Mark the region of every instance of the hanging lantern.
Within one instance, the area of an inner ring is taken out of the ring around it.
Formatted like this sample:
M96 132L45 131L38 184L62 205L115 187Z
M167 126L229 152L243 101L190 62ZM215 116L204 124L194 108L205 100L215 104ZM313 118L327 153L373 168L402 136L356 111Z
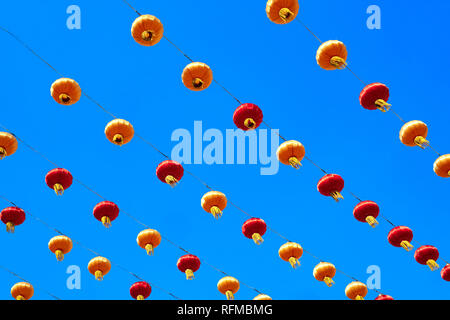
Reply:
M175 187L178 182L180 181L183 176L184 170L181 164L175 161L171 160L167 160L162 162L158 165L158 166L156 170L156 174L159 179L163 182L168 184L172 187Z
M326 70L330 70L343 69L346 67L346 61L348 53L344 43L336 40L331 40L323 43L319 48L317 52L316 57L317 62L320 67Z
M33 286L29 283L25 282L19 282L14 285L11 289L11 294L14 299L19 300L30 300L34 294L34 290Z
M130 122L122 119L115 119L109 122L105 128L105 134L108 140L113 143L117 145L121 146L130 142L134 135L134 129Z
M394 300L393 297L392 297L388 295L380 294L374 299L377 300L381 300L379 301L386 300Z
M368 290L366 285L358 281L353 281L355 282L352 282L346 287L345 292L346 295L349 299L354 300L364 300L364 297L368 294Z
M263 219L255 218L251 218L244 223L242 227L242 232L244 236L250 239L253 239L256 244L259 245L263 243L263 239L262 237L265 233L267 228L266 224Z
M160 233L156 230L152 229L147 229L140 232L137 237L137 244L142 248L146 250L148 255L153 255L154 251L155 248L159 245L161 241L161 237Z
M385 85L381 83L373 83L368 85L361 91L359 99L360 99L360 103L365 109L372 110L379 110L383 112L387 112L390 108L391 104L387 103L389 96L389 88Z
M20 225L24 222L26 217L25 214L24 210L21 209L17 207L7 207L0 212L0 219L6 226L6 230L10 233L14 233L15 229L16 226Z
M263 114L261 109L257 105L249 103L245 103L240 105L235 111L233 115L233 121L238 128L244 130L244 131L253 130L259 127L263 120Z
M156 44L161 40L163 36L164 30L163 26L160 20L154 16L146 14L147 15L141 15L137 18L135 20L132 25L131 32L132 36L137 43L144 46L152 46Z
M278 147L277 152L277 157L279 161L283 164L287 165L291 165L293 168L298 169L302 166L300 161L304 158L305 154L305 149L303 145L297 141L291 140L283 143Z
M344 181L342 177L336 174L328 174L326 175L320 179L317 185L317 189L322 195L327 196L331 196L338 203L339 199L343 199L343 195L342 197L341 192L343 190L344 186Z
M266 5L266 12L269 19L273 22L277 24L285 24L289 23L295 19L298 14L299 10L299 5L298 0L269 0Z
M297 266L301 266L299 260L303 254L303 250L301 246L297 243L292 242L288 242L284 244L279 248L279 255L282 260L289 262L294 270Z
M53 83L51 87L51 92L50 90L51 95L56 102L63 105L70 105L74 104L80 100L82 92L80 87L78 83L74 80L67 78L60 78Z
M406 251L410 251L414 248L411 244L411 242L413 238L413 233L411 229L405 226L398 226L394 228L389 232L388 236L388 240L390 244L396 247L401 247L405 249Z
M227 200L226 196L222 193L217 191L210 191L203 195L202 199L201 200L201 205L203 209L207 212L212 214L216 219L220 218L222 215L222 211L226 208L227 204Z
M428 133L428 128L426 124L422 121L414 120L404 124L400 131L399 136L400 140L404 145L412 147L417 146L423 149L428 146L429 146L429 142L426 138Z
M98 203L94 208L93 212L94 216L97 220L101 221L103 225L107 228L111 227L111 222L115 220L118 216L119 214L119 210L118 206L114 203L109 201L105 201Z
M218 291L227 296L227 300L234 300L234 296L238 291L240 287L239 281L233 277L227 276L219 280L219 281L217 285Z
M440 156L435 162L434 165L434 172L439 176L445 178L449 178L450 176L450 154Z
M16 152L18 148L18 143L16 138L13 134L6 132L0 132L0 160L4 159L5 157L10 156Z
M416 251L414 256L417 262L423 265L428 265L432 272L433 271L438 270L439 266L436 261L439 257L439 253L438 249L433 246L429 245L425 245L420 247L416 250Z
M333 277L334 277L336 273L336 269L334 265L330 263L326 262L321 262L314 268L313 273L313 275L316 280L324 282L329 287L330 287L334 284Z
M55 191L56 195L63 195L64 191L68 189L72 184L73 180L73 178L71 174L68 170L60 168L56 168L48 172L45 178L45 181L49 188L53 189Z
M72 241L69 237L61 235L60 236L56 236L51 239L48 244L49 250L55 254L58 261L63 261L64 257L65 254L69 253L72 249L73 245Z
M111 268L111 264L109 260L103 257L98 257L94 258L89 262L88 267L89 272L93 275L94 275L96 280L101 281L102 281L104 276L109 273L109 272Z
M367 222L370 226L374 228L379 224L377 220L376 219L378 216L380 211L379 207L375 202L371 201L362 201L356 205L353 211L353 214L356 220L357 220L364 223Z
M441 271L441 275L442 279L446 281L450 281L450 264L447 264L447 265L443 267Z
M188 254L179 258L178 263L177 261L177 266L180 271L186 274L186 280L190 280L194 279L194 272L198 271L201 265L200 260L197 256L189 254Z
M182 81L185 86L189 89L193 91L201 91L207 89L213 81L213 75L212 71L210 67L204 63L198 62L193 62L186 66L182 74Z
M143 300L147 299L150 295L152 291L150 284L144 281L140 281L133 284L130 288L130 294L134 299L139 300Z

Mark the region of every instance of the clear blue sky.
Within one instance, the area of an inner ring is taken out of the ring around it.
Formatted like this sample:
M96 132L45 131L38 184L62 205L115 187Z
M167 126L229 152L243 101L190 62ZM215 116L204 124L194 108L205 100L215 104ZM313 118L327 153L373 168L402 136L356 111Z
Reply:
M370 112L360 107L358 98L362 85L347 71L325 72L314 62L318 43L297 21L282 27L267 20L264 1L152 1L136 0L132 2L141 13L155 14L164 24L166 35L195 60L210 64L217 79L243 101L257 103L263 110L266 121L288 138L299 140L306 146L307 155L330 172L341 174L345 180L344 201L338 203L317 193L316 184L323 174L308 162L298 171L284 165L275 176L260 176L260 165L189 165L185 166L254 216L261 217L274 229L356 278L365 280L368 265L380 266L382 291L399 299L450 299L449 285L438 274L415 262L413 254L389 245L386 239L390 227L382 220L376 230L353 219L352 210L356 202L347 191L351 190L361 198L379 202L382 212L396 224L411 226L419 243L436 245L444 258L450 259L450 244L448 240L448 210L449 181L436 176L432 169L435 153L401 145L397 135L402 124L392 113ZM111 118L83 96L80 102L67 108L54 102L48 92L57 75L6 34L1 32L1 123L105 197L203 259L277 299L345 299L344 290L349 279L339 274L334 287L328 288L311 277L316 260L305 254L300 268L294 271L276 254L283 240L268 231L264 244L258 247L240 233L246 216L230 206L218 222L200 208L200 198L207 190L189 175L173 190L155 177L155 168L163 158L137 138L121 149L108 142L102 131ZM170 136L177 127L193 130L194 120L202 120L204 129L233 129L232 115L237 103L216 85L198 94L185 89L179 76L188 61L163 39L155 48L136 45L129 32L136 14L120 1L47 1L10 1L0 4L0 24L19 36L67 77L75 78L84 90L115 114L130 121L138 132L168 154L175 145ZM390 87L393 106L406 120L422 120L429 125L429 141L442 153L449 153L448 128L449 111L447 97L450 68L445 53L449 51L447 18L450 4L444 1L353 1L342 7L329 1L301 1L300 18L324 40L339 39L348 46L350 67L367 82L384 82ZM122 213L108 231L92 216L92 208L101 200L76 183L60 198L43 183L51 165L21 144L17 153L1 162L2 181L0 193L35 215L131 271L185 299L224 299L215 286L221 275L203 263L194 281L187 281L175 266L181 251L164 241L153 256L149 258L134 240L142 228ZM2 250L0 263L37 285L35 299L48 299L39 286L64 299L130 299L128 289L135 279L114 266L103 282L96 282L87 271L87 262L94 256L78 246L59 264L46 246L54 233L30 218L12 235L0 231ZM82 271L81 290L67 290L65 269L71 265L79 265ZM66 8L73 3L81 6L81 30L66 29ZM375 3L382 9L382 30L368 30L366 8ZM0 270L0 299L10 299L9 289L18 280ZM242 285L236 299L251 299L257 294ZM151 299L171 298L154 287ZM368 300L377 295L370 291Z

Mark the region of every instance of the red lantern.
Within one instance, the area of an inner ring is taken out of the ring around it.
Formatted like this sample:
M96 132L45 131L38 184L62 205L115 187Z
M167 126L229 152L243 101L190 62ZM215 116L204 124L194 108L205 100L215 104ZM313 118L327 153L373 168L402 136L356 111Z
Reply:
M398 226L394 228L389 232L388 236L388 240L390 244L396 247L403 247L405 250L410 251L414 248L411 244L410 242L412 241L413 237L413 233L411 229L405 226Z
M181 164L175 161L171 160L167 160L162 162L158 165L158 166L156 170L156 174L159 179L163 182L168 184L173 187L179 182L183 176L184 170Z
M450 264L445 265L441 271L441 275L442 279L444 279L446 281L450 281Z
M244 223L242 227L242 232L244 236L250 239L253 239L256 244L259 245L264 242L262 237L265 233L267 229L267 226L263 219L255 218L251 218Z
M379 295L374 299L377 300L394 300L393 297L392 297L388 295L385 295L381 294Z
M189 254L181 257L179 259L177 263L177 266L180 271L186 274L186 280L190 280L194 279L194 272L196 272L200 267L200 260L197 256Z
M432 271L438 270L439 266L436 262L436 261L439 257L439 253L438 249L433 246L429 245L426 245L419 247L416 251L414 256L417 262L424 265L428 265Z
M60 168L56 168L58 169L54 169L47 173L45 180L47 185L56 192L57 195L63 195L64 191L69 188L72 184L73 180L73 178L71 174L68 170Z
M10 233L14 233L15 229L15 226L21 225L25 220L25 211L17 207L7 207L0 212L0 219L6 226L6 230Z
M257 105L249 103L246 103L239 106L235 111L233 115L233 120L236 126L244 131L251 130L258 128L262 122L263 118L263 114L261 109Z
M376 219L379 214L380 210L378 205L375 202L371 201L362 201L356 205L353 211L353 214L356 219L361 222L367 222L371 227L375 227L378 225L378 221Z
M111 222L115 220L118 216L119 214L119 210L118 206L114 203L109 201L105 201L98 203L94 208L93 213L96 219L102 222L105 227L108 228L111 226Z
M369 110L375 110L377 109L383 112L388 111L391 105L387 103L389 96L389 90L387 86L383 84L379 83L373 83L368 85L361 91L360 96L360 104L365 108Z
M139 300L143 300L147 299L150 295L152 290L151 285L144 281L140 281L133 284L130 288L130 294L134 299Z
M338 199L343 199L343 197L340 192L343 190L344 186L344 181L342 177L336 174L328 174L326 175L320 179L317 185L317 189L322 195L327 196L331 196L334 200L338 202L340 200Z

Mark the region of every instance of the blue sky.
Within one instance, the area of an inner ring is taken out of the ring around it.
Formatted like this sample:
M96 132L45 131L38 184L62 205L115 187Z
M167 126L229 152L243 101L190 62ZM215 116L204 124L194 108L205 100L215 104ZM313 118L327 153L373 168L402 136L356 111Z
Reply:
M265 15L265 1L132 1L138 11L155 15L164 23L165 34L195 60L211 65L215 77L241 100L260 105L267 122L285 137L303 142L308 156L330 172L341 174L345 178L344 201L338 203L317 193L316 184L323 174L307 161L299 171L282 165L277 175L260 176L260 165L185 165L189 169L254 216L263 218L271 227L352 276L365 281L368 267L375 264L381 268L381 291L398 299L450 299L449 285L438 274L415 262L412 253L390 246L386 239L389 227L382 219L376 230L353 219L352 210L357 203L347 191L355 192L360 198L378 202L383 214L399 225L411 226L419 243L436 245L445 259L450 259L447 224L449 181L436 176L432 169L435 153L402 145L397 137L402 123L391 113L371 112L360 107L358 99L362 85L347 71L326 72L314 62L318 43L297 21L283 27L270 22ZM111 119L84 96L76 105L65 107L53 102L48 90L58 76L5 33L0 33L2 124L89 186L125 210L206 261L276 299L345 299L344 290L350 279L338 274L331 289L313 279L312 270L318 261L305 254L300 268L294 271L278 257L277 250L285 241L268 231L263 245L257 246L241 234L241 225L248 218L230 205L218 222L200 208L200 198L207 190L188 174L174 190L158 181L154 169L163 158L137 138L121 149L107 141L102 130ZM172 132L180 127L193 132L194 120L203 121L203 129L235 129L231 118L237 103L215 84L203 92L191 92L182 85L181 73L188 61L165 40L151 48L136 45L129 32L136 14L120 1L21 1L1 3L0 24L16 34L66 76L76 79L87 93L118 116L131 121L137 132L169 154L176 143L170 140ZM450 68L443 53L450 51L446 21L450 4L443 1L426 2L356 1L341 7L327 1L301 1L300 18L323 40L341 39L348 47L351 69L367 82L382 82L390 86L392 106L407 120L421 120L428 124L430 143L442 153L449 153L447 96ZM108 231L92 216L92 208L102 200L76 183L60 198L44 184L44 176L53 166L21 144L17 153L1 162L2 179L0 194L16 202L19 206L127 269L184 299L224 299L215 286L222 275L203 263L192 282L176 269L176 261L184 252L163 241L153 257L148 257L134 239L143 228L122 213ZM47 249L48 240L56 234L31 218L12 235L0 231L2 252L0 263L36 285L35 299L49 299L42 288L63 299L129 299L129 287L136 279L116 267L99 283L87 271L87 264L93 255L77 245L61 264ZM368 30L366 8L375 3L382 9L382 30ZM66 29L66 8L73 3L81 7L81 30ZM81 290L66 289L66 269L71 265L81 266ZM10 299L9 289L18 279L0 271L0 299ZM252 299L257 293L242 285L236 299ZM170 299L166 293L154 288L151 299ZM376 298L375 292L369 292L368 299Z

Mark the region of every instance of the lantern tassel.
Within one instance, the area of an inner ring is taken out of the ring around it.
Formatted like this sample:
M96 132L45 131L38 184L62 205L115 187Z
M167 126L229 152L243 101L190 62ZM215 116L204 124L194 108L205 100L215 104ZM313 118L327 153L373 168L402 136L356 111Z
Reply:
M386 112L390 110L391 104L387 103L386 101L382 99L379 99L375 101L375 105L377 106L377 109L383 112Z
M124 141L123 135L119 134L115 134L113 138L113 142L117 145L122 146L123 144L123 139Z
M151 41L151 40L153 36L152 32L148 30L142 32L141 37L144 41Z
M364 300L364 297L363 297L359 295L357 295L355 299L356 300Z
M331 279L333 278L327 277L325 277L323 281L325 282L328 287L331 287L334 283L335 282Z
M15 225L11 222L7 222L6 225L6 231L9 233L14 233L15 231Z
M204 84L203 80L199 78L195 78L192 83L195 89L196 88L202 88Z
M291 17L295 14L288 8L283 8L279 11L279 15L282 20L286 22L288 22L290 21L290 17Z
M300 266L300 263L298 259L294 257L290 257L289 260L289 262L294 269L298 266Z
M262 244L264 240L263 239L259 233L254 233L252 236L252 238L257 245L258 245Z
M63 261L64 257L64 253L60 250L56 250L55 253L57 260L58 261Z
M137 298L137 300L145 300L144 296L142 295L138 295Z
M365 219L368 224L373 228L374 228L380 223L372 216L367 216L366 219Z
M56 195L61 196L63 195L64 191L64 189L62 185L57 183L58 184L55 184L53 188L56 194Z
M110 228L111 226L111 221L109 217L107 216L103 216L105 217L102 217L101 221L103 225L107 228Z
M210 211L213 216L217 219L221 218L222 214L222 212L219 207L215 206L211 207Z
M336 191L332 192L331 191L330 196L337 202L339 202L339 199L344 199L344 198L340 192Z
M187 281L188 280L193 280L194 278L194 272L190 269L186 269L185 272Z
M251 118L247 118L246 120L245 118L244 124L247 128L251 130L255 128L256 122Z
M62 93L59 95L59 99L61 103L66 104L70 102L71 101L71 97L67 94L66 93Z
M299 169L302 165L298 159L294 156L293 156L288 159L290 160L288 160L291 166L296 169Z
M421 148L424 149L430 145L428 139L427 141L424 137L420 136L418 136L414 139L414 143Z
M339 69L344 69L346 67L346 63L344 59L338 56L335 56L330 59L330 64L335 67Z
M25 300L25 299L22 295L18 295L16 298L16 300L21 301L21 300Z
M234 296L232 291L228 290L227 292L226 290L226 294L227 300L234 300Z
M431 259L430 259L425 263L430 267L431 271L437 271L435 270L439 269L439 265L437 264L435 260Z
M154 249L152 244L146 244L145 248L147 252L148 255L153 255L154 253Z
M0 147L0 160L4 159L7 155L7 151L4 149L6 148Z
M165 178L166 183L170 185L171 187L175 187L177 185L178 181L176 178L171 175L167 175Z
M99 281L102 281L103 279L103 275L102 271L98 270L95 272L95 279Z
M410 251L414 248L409 241L404 240L400 243L401 247L403 247L406 251Z

